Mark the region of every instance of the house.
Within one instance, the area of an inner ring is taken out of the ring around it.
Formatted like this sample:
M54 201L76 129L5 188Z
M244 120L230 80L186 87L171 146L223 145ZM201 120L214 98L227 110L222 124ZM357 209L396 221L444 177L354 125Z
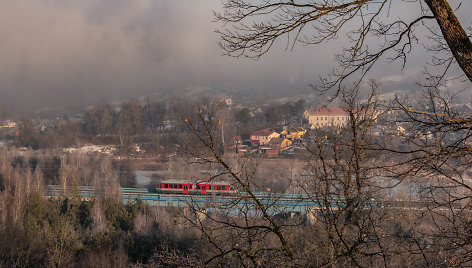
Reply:
M268 145L270 147L278 149L280 151L286 150L292 146L292 141L286 138L282 138L278 137L280 138L272 138Z
M238 149L238 147L242 145L242 141L241 136L235 136L231 138L229 143L227 144L225 144L225 150L229 152L233 152L237 153Z
M264 130L257 131L252 133L250 137L251 143L255 143L261 145L265 145L269 143L271 139L276 138L277 138L281 135L273 130L266 129Z
M235 152L238 157L242 157L246 156L246 155L248 152L249 147L245 145L241 145L243 144L236 146Z
M370 128L368 131L369 134L370 132L370 135L375 136L380 136L382 135L384 131L382 127L377 126L377 127Z
M405 134L406 130L403 126L399 125L395 128L395 129L398 134Z
M283 151L289 149L292 145L292 141L286 138L278 137L279 138L274 138L270 140L270 142L266 145L260 147L259 149L259 153L264 156L271 158L274 157L278 157L279 153Z
M269 158L274 158L278 156L279 154L279 150L276 148L265 146L263 146L259 148L259 153Z
M302 127L296 127L292 126L285 129L281 132L281 135L288 139L292 141L301 140L306 133L306 130Z
M349 115L344 109L340 108L322 108L318 109L310 109L304 112L304 116L307 118L312 129L327 127L334 127L341 128L346 126L349 121ZM359 110L354 110L352 111L355 117L365 119L367 118L375 121L380 114L380 111L374 111L370 109L361 109Z
M12 128L16 128L16 123L12 121L8 120L5 120L7 121L3 123L5 124L1 124L0 127L1 128L6 128L10 129Z
M228 106L230 106L234 103L233 102L232 98L225 96L223 96L219 95L221 96L216 96L214 100L217 104Z
M47 129L52 129L56 127L55 124L56 122L53 120L43 120L37 127L40 133L45 133L49 130Z
M472 113L472 109L468 106L470 105L462 104L464 105L456 105L453 107L453 111L460 114L467 114L465 115Z
M234 136L233 138L232 136L230 143L231 141L231 145L237 145L242 144L242 140L241 136Z
M312 129L320 128L325 127L346 127L349 117L346 111L340 108L326 108L314 109L316 108L307 110L304 114L305 118L307 118Z

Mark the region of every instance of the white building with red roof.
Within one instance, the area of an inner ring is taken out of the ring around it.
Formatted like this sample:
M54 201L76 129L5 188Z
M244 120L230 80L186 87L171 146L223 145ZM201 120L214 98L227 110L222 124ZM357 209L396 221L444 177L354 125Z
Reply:
M348 119L349 117L346 111L340 108L323 108L317 109L316 108L307 110L304 114L306 118L307 118L312 129L326 127L343 127L347 125Z

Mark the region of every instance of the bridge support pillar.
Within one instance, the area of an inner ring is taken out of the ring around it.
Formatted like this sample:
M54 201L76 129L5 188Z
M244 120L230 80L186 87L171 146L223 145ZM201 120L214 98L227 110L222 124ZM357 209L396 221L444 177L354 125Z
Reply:
M309 224L313 225L315 224L317 220L316 213L317 213L316 209L312 207L313 208L309 208L306 213L307 221Z
M196 216L198 220L198 221L202 221L206 220L207 216L207 210L205 209L200 209L196 211Z
M181 208L184 216L187 217L191 216L190 215L190 208L186 207L182 207L184 208Z

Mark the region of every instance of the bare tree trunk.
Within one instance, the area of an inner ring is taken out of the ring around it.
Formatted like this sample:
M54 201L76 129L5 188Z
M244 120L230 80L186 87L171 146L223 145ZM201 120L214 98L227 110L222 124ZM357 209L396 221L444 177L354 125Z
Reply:
M470 81L472 81L472 43L453 11L446 0L424 0L434 15L435 18L440 27L444 38L457 62Z

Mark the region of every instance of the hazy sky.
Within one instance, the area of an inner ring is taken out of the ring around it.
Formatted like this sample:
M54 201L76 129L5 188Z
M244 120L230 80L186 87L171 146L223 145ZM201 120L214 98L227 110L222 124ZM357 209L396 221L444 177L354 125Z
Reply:
M0 104L9 105L12 111L51 106L88 104L133 96L138 97L160 92L176 92L180 90L219 89L234 91L258 92L262 95L272 91L310 92L309 84L315 82L319 74L325 73L335 67L333 51L342 44L337 43L319 48L298 46L292 51L285 51L282 44L258 61L220 56L223 52L217 47L218 36L212 31L219 26L212 22L212 10L220 9L220 0L14 0L0 0L0 60ZM378 66L374 75L384 81L387 88L404 87L411 84L423 70L424 60L416 60L414 54L406 70L402 73L397 64ZM464 27L470 27L471 1L464 1L459 15ZM407 8L402 4L394 9L403 13L415 14L415 9Z

